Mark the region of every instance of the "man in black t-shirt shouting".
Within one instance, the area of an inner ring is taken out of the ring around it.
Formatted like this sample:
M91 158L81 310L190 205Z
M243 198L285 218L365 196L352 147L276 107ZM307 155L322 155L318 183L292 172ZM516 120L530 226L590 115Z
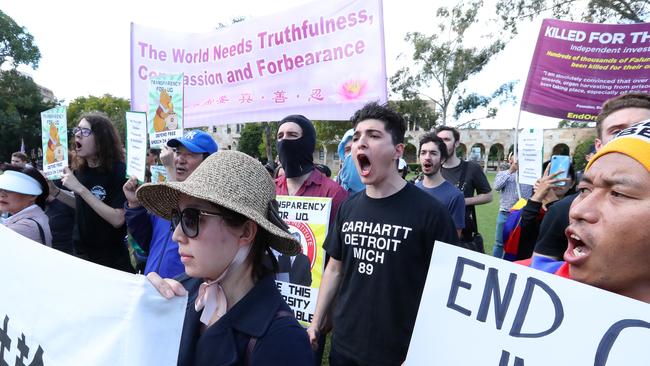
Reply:
M436 135L444 141L448 151L448 158L443 165L442 170L442 174L445 179L453 185L459 188L463 193L465 197L466 212L465 216L466 220L461 239L466 242L472 241L475 234L478 234L478 226L475 205L487 204L493 200L492 191L486 176L479 165L473 162L461 160L456 154L456 150L460 143L460 134L458 130L452 127L446 126L441 126L436 129Z
M404 150L405 121L398 113L375 103L371 103L355 113L352 120L355 125L352 149L353 160L366 189L353 195L341 205L324 245L326 251L331 257L322 278L315 314L308 330L311 343L315 346L324 315L328 312L338 288L340 292L333 320L333 334L329 365L400 365L406 356L435 241L457 242L455 226L446 208L431 196L403 180L395 167Z

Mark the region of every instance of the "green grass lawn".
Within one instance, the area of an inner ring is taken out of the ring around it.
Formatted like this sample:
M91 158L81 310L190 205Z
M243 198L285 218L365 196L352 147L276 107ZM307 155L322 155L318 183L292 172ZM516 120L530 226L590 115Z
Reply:
M500 194L497 192L493 191L493 201L487 204L477 206L476 208L478 220L478 225L479 231L483 236L486 253L491 255L495 240L495 233L496 219L498 214ZM491 186L493 186L494 178L496 174L495 172L488 172L487 176Z

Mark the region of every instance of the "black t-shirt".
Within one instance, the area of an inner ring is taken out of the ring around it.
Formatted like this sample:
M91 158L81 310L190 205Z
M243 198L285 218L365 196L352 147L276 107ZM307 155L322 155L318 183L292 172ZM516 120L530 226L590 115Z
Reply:
M454 186L458 187L458 182L460 178L463 164L467 164L467 171L465 177L465 184L463 188L464 197L472 197L476 194L481 194L490 192L491 190L488 180L486 176L479 165L470 161L463 161L458 166L451 168L445 168L443 167L441 172L444 178Z
M124 243L126 232L126 226L115 228L96 213L81 197L76 197L75 233L74 238L77 251L82 255L86 256L90 261L117 269L129 271L130 263L127 249ZM82 170L74 172L77 179L99 199L104 203L113 208L122 209L126 200L122 188L126 180L126 167L124 163L120 162L115 164L110 172L100 172L98 168L91 168L87 167Z
M463 164L467 166L467 170L465 175L464 184L461 185L464 197L472 197L476 194L490 193L491 189L489 182L486 176L479 165L470 161L462 161L458 166L451 168L442 168L441 172L444 178L454 186L459 187L459 181L461 177ZM474 205L466 205L466 218L465 227L463 230L463 239L470 240L472 233L478 233L478 227L477 218Z
M536 253L561 259L568 246L568 242L565 234L565 230L569 224L569 211L572 203L578 194L571 195L567 196L553 204L545 215L540 225L539 235L536 242L534 250Z
M334 316L333 343L341 354L364 365L398 365L404 361L415 322L435 240L455 244L457 240L455 225L446 208L427 193L410 184L406 184L404 188L391 196L381 199L370 198L362 191L352 196L340 206L333 226L323 246L330 256L342 262L342 275L338 301Z

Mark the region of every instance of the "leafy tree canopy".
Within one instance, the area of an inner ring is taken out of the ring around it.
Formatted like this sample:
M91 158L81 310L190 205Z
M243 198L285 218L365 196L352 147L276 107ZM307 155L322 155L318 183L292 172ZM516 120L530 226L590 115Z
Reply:
M579 19L587 22L602 23L608 22L623 23L640 23L648 21L650 14L650 0L644 0L529 0L498 0L496 12L503 20L505 29L517 34L517 26L520 21L533 19L549 10L555 18Z
M67 108L67 116L68 128L71 129L77 125L82 115L91 112L102 112L106 114L116 127L123 143L125 142L126 132L126 120L125 113L130 110L130 101L127 99L116 97L109 94L105 94L100 97L93 96L83 97L79 97L70 102Z
M20 26L10 17L0 10L0 66L8 62L14 67L21 64L30 66L35 69L37 68L41 55L39 50L35 43L32 35L28 33L26 29Z
M478 14L483 5L482 0L475 0L467 2L461 1L452 8L442 7L437 10L436 17L439 22L438 32L428 36L418 32L408 33L405 40L413 45L415 69L408 67L403 68L390 78L392 91L400 95L407 102L423 96L432 101L434 105L434 111L441 124L446 124L452 116L456 121L463 115L473 113L479 109L486 110L485 118L492 118L496 113L496 109L487 107L494 99L510 96L514 82L505 83L488 96L469 92L461 86L471 77L481 72L490 59L505 47L505 42L495 37L484 37L491 40L478 47L466 46L465 39L467 32L472 26L477 24L479 19ZM433 96L422 94L421 89L433 86L438 92ZM478 119L474 118L470 123Z
M58 102L48 102L44 101L39 88L31 78L21 74L17 70L0 71L0 161L9 161L11 153L19 150L23 138L28 156L32 149L37 150L41 145L41 122L40 113L57 105Z

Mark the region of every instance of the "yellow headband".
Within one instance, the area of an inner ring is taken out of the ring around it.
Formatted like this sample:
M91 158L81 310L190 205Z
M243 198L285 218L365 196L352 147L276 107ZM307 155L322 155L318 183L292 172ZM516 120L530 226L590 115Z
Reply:
M636 160L646 168L650 173L650 120L646 120L629 127L618 133L615 138L608 143L595 154L586 166L585 170L586 172L596 160L606 154L616 152L626 155Z

